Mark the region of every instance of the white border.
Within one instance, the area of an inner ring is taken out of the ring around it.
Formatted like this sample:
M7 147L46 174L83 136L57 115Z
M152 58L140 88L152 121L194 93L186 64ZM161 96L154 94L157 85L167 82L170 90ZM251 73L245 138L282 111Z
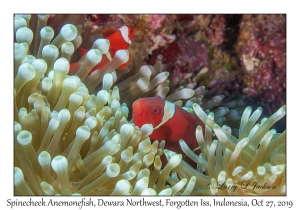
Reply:
M300 183L297 178L300 173L299 160L299 135L297 135L299 131L299 95L299 74L300 68L299 61L299 10L299 6L291 1L280 1L262 0L242 1L238 0L230 1L219 0L207 1L163 1L159 0L143 1L124 1L120 0L106 1L61 1L54 0L47 2L28 0L15 0L11 1L6 1L1 3L1 16L0 20L1 32L0 38L1 48L1 74L2 74L0 86L1 94L1 132L0 139L2 143L0 147L1 161L1 176L2 184L0 192L0 205L1 209L6 209L10 208L7 204L7 199L29 200L29 197L13 197L12 187L13 173L13 117L13 50L13 13L116 13L161 13L165 14L182 13L281 13L287 13L287 99L287 154L288 158L287 169L288 173L287 180L287 197L256 197L257 199L272 200L276 201L283 200L292 200L294 203L293 209L299 209L299 197ZM227 200L240 200L242 199L251 201L254 197L226 197ZM106 200L124 200L127 198L121 197L105 197ZM66 200L71 198L63 197L61 198L55 197L56 200ZM212 200L216 197L203 197L203 199ZM65 209L75 209L78 207L62 207ZM117 207L106 207L106 209L121 209ZM191 200L200 199L200 197L191 197ZM156 197L151 197L147 200L156 200ZM183 198L170 198L173 200L180 200ZM233 207L222 207L222 209L230 209ZM43 207L46 209L51 209L54 207ZM26 209L32 209L32 207L23 207ZM105 208L103 207L92 208L94 209ZM142 208L140 207L130 207L133 208ZM168 198L163 197L164 200Z

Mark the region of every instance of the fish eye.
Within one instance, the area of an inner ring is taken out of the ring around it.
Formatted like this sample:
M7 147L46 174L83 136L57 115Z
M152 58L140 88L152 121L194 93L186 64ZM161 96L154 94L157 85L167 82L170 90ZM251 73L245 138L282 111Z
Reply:
M154 108L153 111L154 114L157 114L158 113L158 109L156 108Z

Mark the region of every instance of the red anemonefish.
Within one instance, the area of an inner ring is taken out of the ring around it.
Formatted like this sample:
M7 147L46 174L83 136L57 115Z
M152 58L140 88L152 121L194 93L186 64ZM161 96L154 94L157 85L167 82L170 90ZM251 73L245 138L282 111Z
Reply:
M182 138L192 150L198 147L198 145L195 134L197 126L201 125L204 129L204 123L197 117L190 113L173 103L165 100L158 96L154 96L156 97L141 98L135 101L132 106L133 110L132 117L132 121L136 126L140 127L145 124L153 124L153 132L150 136L150 140L165 140L166 142L165 148L183 154L178 141Z
M115 54L118 50L128 50L134 36L135 32L134 28L130 26L123 26L117 30L110 29L106 29L102 31L101 32L104 37L110 42L108 53L102 55L102 58L100 62L93 68L89 74L93 72L94 70L98 69L102 69L114 58ZM117 68L119 70L126 68L129 64L131 60L131 55L129 55L129 57L128 61ZM80 53L80 57L83 57L89 50L79 47ZM77 63L72 63L70 67L71 71L72 71L73 66Z

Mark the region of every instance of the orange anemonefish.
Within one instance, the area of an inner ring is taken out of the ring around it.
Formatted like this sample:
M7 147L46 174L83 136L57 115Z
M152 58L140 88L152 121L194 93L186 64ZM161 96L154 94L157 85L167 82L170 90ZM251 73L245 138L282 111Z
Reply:
M196 139L196 134L195 134L197 126L201 125L204 129L204 123L197 117L190 113L173 103L165 100L158 96L154 96L156 97L141 98L135 101L132 106L133 110L132 117L132 121L136 126L140 127L145 124L153 124L153 132L150 136L150 140L165 140L166 142L165 148L182 154L183 153L179 144L179 140L183 139L186 143L192 150L198 147L198 143Z
M129 47L134 36L135 32L134 28L130 26L123 26L117 30L110 29L106 29L102 31L101 32L104 37L110 42L108 53L102 55L102 58L100 62L93 68L89 74L91 74L94 70L98 69L102 69L114 58L115 54L118 50L128 50ZM127 67L131 61L131 55L129 55L129 57L128 61L117 68L119 70L123 69ZM80 57L83 57L89 50L79 47L80 53ZM71 70L76 63L72 63L70 67Z

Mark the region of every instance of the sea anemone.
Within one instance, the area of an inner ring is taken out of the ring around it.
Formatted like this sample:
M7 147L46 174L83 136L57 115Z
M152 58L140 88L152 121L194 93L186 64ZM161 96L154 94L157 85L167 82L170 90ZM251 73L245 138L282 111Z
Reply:
M194 104L193 108L198 117L205 123L205 134L203 137L202 127L198 126L196 133L197 140L202 153L198 156L191 150L183 140L180 140L180 146L186 155L199 165L196 171L183 161L175 168L176 174L173 178L175 182L177 176L181 178L187 178L196 177L196 185L191 195L286 195L286 131L277 134L275 129L268 130L285 115L287 107L283 106L269 118L263 118L260 123L256 123L262 112L262 108L259 108L251 114L251 107L247 107L242 116L240 125L238 138L232 135L230 127L224 125L222 128L213 121L213 113L206 115L199 105ZM175 154L168 152L166 157L171 157Z
M168 172L178 165L181 159L181 155L175 156L165 167L163 175L159 175L162 165L160 157L163 153L164 142L158 143L158 141L151 142L148 136L152 133L152 125L145 125L141 128L136 127L127 120L128 114L128 108L125 103L121 104L118 86L113 87L115 73L105 73L101 81L102 88L96 95L90 94L85 84L81 82L85 77L67 75L70 67L69 60L65 48L77 37L77 28L71 24L67 24L62 27L61 32L50 42L53 37L53 31L48 25L41 29L41 46L36 55L28 55L33 36L31 30L26 25L16 29L15 58L15 108L14 142L15 148L14 171L15 195L70 195L74 194L89 195L109 195L174 194L182 188L191 193L193 185L177 187L172 191L170 186L166 191L166 179ZM50 32L51 37L46 45L43 39L44 32ZM92 55L86 55L87 59L98 53L91 49ZM155 190L158 181L161 189ZM41 52L40 58L36 58L40 50ZM16 19L22 19L19 15Z
M20 78L24 91L28 88L35 90L29 96L25 107L18 108L20 104L17 99L15 104L17 111L15 126L15 195L70 195L75 193L83 195L121 195L125 194L136 195L153 192L163 194L165 189L167 172L173 169L181 161L181 155L176 155L163 170L165 173L159 174L162 165L160 157L163 153L163 143L159 144L158 141L151 142L148 135L152 133L152 125L145 125L140 129L131 124L127 119L128 111L126 104L120 105L118 88L99 91L97 95L89 95L87 89L77 76L66 76L66 70L70 67L66 58L59 58L53 63L54 77L59 82L53 82L50 88L42 88L38 90L31 85L34 75L24 78L24 75L37 71L34 64L27 63L20 65L16 79ZM105 74L103 83L109 87L111 81ZM16 87L16 99L21 98L19 94L21 87ZM156 180L162 189L154 191ZM47 78L51 81L53 80L46 76L39 83L42 87L42 81ZM37 59L36 62L44 60Z
M254 125L261 113L260 108L250 116L251 110L247 108L242 117L238 135L231 135L231 129L227 126L220 128L217 124L225 123L224 116L236 119L239 115L230 113L227 107L212 109L218 107L224 96L216 95L208 100L203 99L206 93L204 87L194 88L196 84L191 83L183 87L176 87L179 76L170 81L168 79L169 73L164 71L164 66L158 61L154 66L143 65L141 60L137 61L140 57L136 55L130 67L117 73L115 69L127 59L128 52L120 51L102 71L96 71L88 75L90 71L101 59L102 54L106 54L109 44L105 39L97 39L89 52L74 65L74 75L68 75L73 54L81 43L82 26L66 23L57 34L52 27L46 26L48 15L33 16L38 19L35 31L29 28L30 15L15 15L14 73L15 77L14 96L14 177L15 195L182 195L221 194L224 192L213 188L207 189L207 183L226 182L227 186L237 185L242 187L241 181L259 181L278 186L272 193L277 194L285 194L285 132L277 135L274 130L269 131L272 125L285 114L285 106L268 119L263 119L261 124ZM149 135L154 131L152 125L147 124L139 128L130 122L130 106L137 98L158 95L181 106L190 112L195 114L206 124L204 137L200 126L195 132L202 153L199 157L188 148L183 140L179 142L185 154L199 165L196 170L182 160L182 155L163 149L166 142L150 141ZM237 189L231 194L271 194L266 190L253 190L249 192ZM160 156L165 154L168 160L164 167ZM216 136L217 140L211 141Z

